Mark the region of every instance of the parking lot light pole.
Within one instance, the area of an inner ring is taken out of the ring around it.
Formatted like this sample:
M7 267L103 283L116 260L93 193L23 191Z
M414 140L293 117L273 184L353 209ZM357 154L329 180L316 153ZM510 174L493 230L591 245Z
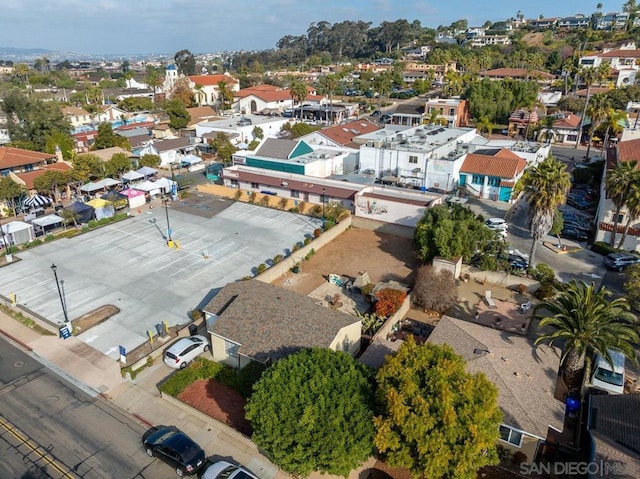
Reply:
M67 314L66 303L62 292L60 283L62 283L58 280L57 271L57 266L52 263L51 268L53 272L62 308L65 322L65 325L69 323L68 315Z
M172 234L171 226L170 228L169 216L168 209L169 211L168 199L165 198L163 201L165 209L167 225L167 241L168 243L172 241L171 232Z
M322 191L322 229L324 232L325 228L325 192L326 190L323 186Z

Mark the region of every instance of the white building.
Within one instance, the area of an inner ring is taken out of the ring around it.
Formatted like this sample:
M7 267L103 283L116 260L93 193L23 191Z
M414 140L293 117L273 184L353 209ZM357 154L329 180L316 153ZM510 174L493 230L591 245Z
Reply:
M383 222L397 224L414 228L418 221L423 218L426 210L431 207L442 203L443 195L434 194L401 188L374 186L363 187L355 196L355 216Z
M227 134L236 145L242 143L249 144L255 139L253 135L254 130L257 126L262 130L264 137L276 137L281 130L284 124L288 123L291 119L280 117L274 117L259 115L247 115L243 116L236 116L224 117L223 119L200 123L195 125L195 129L196 137L201 138L208 136L213 136L219 132Z
M597 68L604 64L608 65L612 69L617 71L616 86L619 87L635 84L637 73L640 68L640 52L635 43L630 43L620 47L619 49L607 50L603 51L602 53L584 56L579 59L579 66L586 68Z

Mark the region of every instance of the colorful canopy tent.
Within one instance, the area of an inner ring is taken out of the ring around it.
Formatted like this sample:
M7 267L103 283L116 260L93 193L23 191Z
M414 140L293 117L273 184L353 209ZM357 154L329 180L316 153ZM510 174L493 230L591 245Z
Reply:
M3 234L0 236L0 242L3 242L3 235L5 240L7 241L9 245L18 245L32 241L35 237L34 227L30 224L20 221L11 221L1 226Z
M146 177L142 174L132 170L130 170L122 175L121 178L123 182L129 182L134 181L145 178L143 177Z
M98 221L103 218L109 218L115 216L115 210L112 204L108 201L101 199L97 198L85 203L95 209L94 210L95 217Z
M93 219L95 214L94 208L87 204L76 201L72 204L64 208L65 211L69 211L73 212L76 218L76 223L87 223Z
M116 191L111 191L101 196L101 199L105 200L109 202L114 206L116 210L128 207L128 197Z
M27 198L23 202L23 206L25 209L38 208L47 207L52 204L52 200L45 196L38 194Z
M138 208L144 205L146 201L145 198L145 194L143 191L134 189L126 189L121 192L122 195L127 197L129 206L131 208Z
M54 214L49 215L36 218L31 221L37 236L38 235L44 235L48 231L62 226L64 222L63 218L59 216Z
M140 167L136 172L142 175L145 179L149 177L157 174L159 172L155 169L147 166Z

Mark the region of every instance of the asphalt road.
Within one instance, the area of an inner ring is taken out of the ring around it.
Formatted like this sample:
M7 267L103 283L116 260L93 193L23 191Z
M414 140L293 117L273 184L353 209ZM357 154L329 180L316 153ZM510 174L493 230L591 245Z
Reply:
M99 397L94 398L77 389L27 354L0 338L0 452L0 478L36 479L47 478L140 478L175 478L175 472L168 466L155 459L148 457L142 448L140 440L145 428Z

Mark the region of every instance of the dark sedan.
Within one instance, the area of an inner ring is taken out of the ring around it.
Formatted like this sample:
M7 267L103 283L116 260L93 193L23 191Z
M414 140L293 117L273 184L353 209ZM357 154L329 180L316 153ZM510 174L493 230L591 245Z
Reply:
M561 233L560 236L567 239L571 239L581 241L587 240L588 236L584 231L579 230L575 228L564 228Z
M148 455L152 457L155 456L175 468L176 474L180 477L195 474L204 463L205 459L205 453L201 447L175 426L161 426L152 428L145 433L142 438L143 445Z

